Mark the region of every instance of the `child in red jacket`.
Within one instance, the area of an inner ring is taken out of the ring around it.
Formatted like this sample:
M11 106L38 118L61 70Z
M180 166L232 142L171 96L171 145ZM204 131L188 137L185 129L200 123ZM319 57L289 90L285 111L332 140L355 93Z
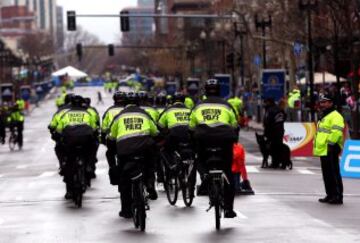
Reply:
M239 143L233 145L233 157L232 170L234 177L235 186L236 192L244 192L252 194L254 194L254 192L252 188L251 187L246 168L245 163L245 150L243 146ZM241 184L240 182L240 174L243 180Z

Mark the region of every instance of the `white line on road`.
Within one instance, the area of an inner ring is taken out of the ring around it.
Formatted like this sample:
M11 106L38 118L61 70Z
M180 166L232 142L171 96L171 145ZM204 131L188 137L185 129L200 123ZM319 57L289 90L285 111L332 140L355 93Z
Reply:
M4 176L5 175L0 175L0 178Z
M241 211L235 210L234 210L236 213L238 218L241 219L248 219L248 217L240 212Z
M259 173L260 172L258 168L255 166L246 166L247 172L250 173Z
M102 175L106 173L107 171L107 169L102 168L100 169L96 169L96 174L98 175Z
M316 174L315 173L307 169L297 169L298 172L302 174L312 175Z
M4 223L4 220L0 218L0 225Z
M52 171L48 171L44 172L40 175L37 177L50 177L56 174L56 172Z
M24 199L20 196L18 196L14 199L17 201L22 201Z
M15 169L25 169L29 166L25 165L20 165L15 167L17 168Z

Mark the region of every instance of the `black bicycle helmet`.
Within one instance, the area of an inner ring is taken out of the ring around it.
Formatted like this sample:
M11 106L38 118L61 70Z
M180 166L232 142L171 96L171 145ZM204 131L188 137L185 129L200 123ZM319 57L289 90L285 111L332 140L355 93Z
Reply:
M71 105L74 107L82 107L82 106L85 102L83 97L79 95L74 95L71 99Z
M185 99L185 95L181 92L176 92L173 97L173 101L175 102L179 102L184 103Z
M206 96L219 96L220 94L220 85L218 80L214 79L210 79L206 81L205 86L205 90Z
M125 101L126 105L132 104L134 105L138 105L139 103L139 97L137 93L135 92L128 92L126 95L126 99Z

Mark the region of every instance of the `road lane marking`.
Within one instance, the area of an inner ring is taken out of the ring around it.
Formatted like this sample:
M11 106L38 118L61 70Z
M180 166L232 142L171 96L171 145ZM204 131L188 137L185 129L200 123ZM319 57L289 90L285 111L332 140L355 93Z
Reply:
M236 211L237 217L237 218L242 219L248 219L248 217L240 212L240 211L234 209L235 213Z
M307 169L297 169L298 172L302 174L310 175L314 175L315 173Z
M0 218L0 225L4 223L4 220Z
M28 167L27 165L20 165L15 167L17 168L15 169L24 169Z
M258 168L255 166L246 166L247 172L250 173L259 173L260 172Z
M20 196L16 196L15 200L18 201L22 201L23 199L24 198Z
M40 175L37 177L50 177L56 174L56 172L52 171L48 171L44 172Z
M106 173L107 171L107 169L102 168L100 169L96 169L96 174L98 175L102 175Z
M2 176L5 176L0 174L0 178L4 177Z

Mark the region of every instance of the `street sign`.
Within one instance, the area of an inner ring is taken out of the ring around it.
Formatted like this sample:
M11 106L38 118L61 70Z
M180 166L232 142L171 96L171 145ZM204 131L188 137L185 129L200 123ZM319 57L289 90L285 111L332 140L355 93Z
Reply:
M299 57L301 54L303 50L303 45L299 42L295 41L293 45L293 50L295 55Z
M261 65L262 59L261 61L261 56L257 54L256 56L255 54L254 60L254 64L259 67Z
M284 97L285 91L285 70L281 69L264 69L262 72L262 92L261 94L263 99L270 98L272 98L276 101L278 101Z
M218 81L220 85L220 93L221 97L225 98L229 98L230 96L231 88L231 84L232 80L231 79L231 75L229 74L215 74L214 76Z
M346 140L341 159L340 167L342 177L356 178L360 178L360 141L356 140Z

